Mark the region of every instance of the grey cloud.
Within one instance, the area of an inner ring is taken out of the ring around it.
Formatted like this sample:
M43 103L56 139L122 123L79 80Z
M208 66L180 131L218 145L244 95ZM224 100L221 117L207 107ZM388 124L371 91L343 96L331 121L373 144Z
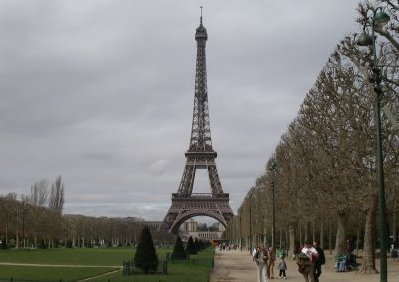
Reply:
M275 1L252 1L250 6L244 1L162 1L98 0L76 1L57 0L19 1L0 1L0 32L2 36L0 47L0 172L0 194L9 192L28 193L31 185L39 179L46 178L52 181L61 173L66 187L65 212L110 216L140 216L150 219L162 219L170 204L170 198L177 190L186 160L184 154L188 147L191 129L194 88L196 45L194 34L199 22L199 6L204 5L204 24L208 31L207 58L211 129L214 148L218 153L217 166L225 192L230 193L232 209L236 211L247 191L263 171L267 159L296 113L303 98L339 40L354 29L356 1L341 0ZM208 189L199 180L199 189Z

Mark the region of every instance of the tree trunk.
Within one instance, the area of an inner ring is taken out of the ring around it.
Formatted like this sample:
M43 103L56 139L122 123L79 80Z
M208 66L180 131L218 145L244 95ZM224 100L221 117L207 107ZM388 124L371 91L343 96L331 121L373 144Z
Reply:
M324 225L323 220L321 220L320 225L320 248L324 249Z
M332 223L330 220L329 229L329 254L332 255Z
M397 200L395 197L394 202L393 219L392 230L393 238L393 242L396 248L397 242L397 218L396 214L397 210Z
M378 197L376 193L371 194L369 199L368 208L366 211L366 218L364 238L363 259L363 263L361 266L360 271L367 274L377 273L375 266L375 250L376 228L376 217L378 201Z
M279 241L279 249L283 248L282 247L282 245L283 233L281 227L279 231L280 231L279 234L280 232L279 236L280 234Z
M348 213L345 211L338 211L338 223L335 248L335 255L339 255L344 253L346 248L345 235L346 237L346 230L348 219Z
M19 235L17 230L16 233L16 247L14 248L19 249Z
M288 250L289 235L288 230L289 229L285 228L285 237L284 246L284 250Z
M309 227L310 223L307 221L305 221L304 228L304 234L305 238L304 239L304 243L306 243L309 239Z
M264 236L263 234L264 238L263 236L263 242L266 246L267 244L267 230L265 226L264 228L264 232L263 230L264 234L263 232Z
M300 219L299 224L299 239L300 245L303 245L302 229L302 222Z
M359 218L359 223L357 229L356 244L356 256L358 256L359 245L360 237L360 231L361 227L360 224L361 220Z
M313 218L312 223L312 242L314 242L316 238L316 232L315 221Z
M295 253L295 230L293 225L291 225L293 224L289 225L289 245L290 243L289 249L289 253L292 257Z

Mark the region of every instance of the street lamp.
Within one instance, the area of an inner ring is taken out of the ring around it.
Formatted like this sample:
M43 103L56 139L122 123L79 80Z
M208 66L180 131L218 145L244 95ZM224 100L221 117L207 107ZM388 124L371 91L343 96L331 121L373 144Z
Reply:
M274 250L275 248L275 174L277 166L276 160L273 157L271 160L270 169L272 176L271 186L272 190L272 243L271 243Z
M250 235L249 242L250 251L252 252L252 223L252 210L251 212L252 206L252 194L250 194L249 197L249 220L250 226L249 231Z
M369 79L373 84L374 91L376 95L375 98L375 119L376 135L377 147L376 156L378 177L379 197L379 207L380 237L380 282L387 282L387 238L385 198L384 171L383 164L382 138L381 137L381 123L380 102L382 94L381 81L382 81L381 72L378 66L378 61L376 49L376 42L375 29L380 30L384 25L388 23L390 19L389 15L385 13L381 7L379 7L373 11L373 15L366 24L371 27L371 36L365 32L365 27L362 34L358 38L356 43L360 46L371 46L373 53L372 71L374 75Z
M241 209L242 208L238 209L238 214L240 218L240 250L242 253L242 229L241 214Z

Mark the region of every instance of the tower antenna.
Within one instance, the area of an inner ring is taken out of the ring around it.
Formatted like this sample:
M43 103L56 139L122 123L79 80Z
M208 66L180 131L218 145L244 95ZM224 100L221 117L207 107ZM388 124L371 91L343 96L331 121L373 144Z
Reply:
M200 6L201 12L200 21L201 26L202 24L202 12L203 6Z

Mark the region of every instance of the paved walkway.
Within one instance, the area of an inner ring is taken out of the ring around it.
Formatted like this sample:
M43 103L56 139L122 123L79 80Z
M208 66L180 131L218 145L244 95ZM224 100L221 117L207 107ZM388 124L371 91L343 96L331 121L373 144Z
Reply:
M256 282L256 276L257 268L248 251L221 251L217 250L215 258L215 269L211 276L211 282L233 281L236 282ZM366 275L354 272L336 272L333 260L333 256L326 253L326 265L323 266L322 270L323 272L320 281L333 282L346 282L350 281L363 282L376 282L380 281L380 275L376 274ZM295 261L287 259L287 281L296 282L304 282L304 279L298 271ZM393 262L391 258L388 258L388 281L399 281L399 261ZM274 270L276 279L269 279L269 281L279 280L277 270L275 266ZM376 263L379 267L379 262L377 259ZM276 265L277 267L278 261L277 259Z
M215 256L215 262L214 271L211 276L211 282L231 281L244 282L251 282L256 281L256 273L257 269L256 264L252 261L252 257L250 256L249 251L220 251L217 249Z

